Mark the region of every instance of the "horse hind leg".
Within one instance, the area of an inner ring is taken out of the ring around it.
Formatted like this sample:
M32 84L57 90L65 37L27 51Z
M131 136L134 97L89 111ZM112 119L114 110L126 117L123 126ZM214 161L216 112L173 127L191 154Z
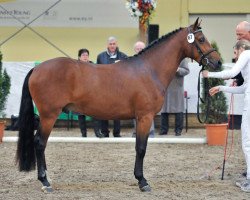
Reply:
M53 118L45 118L45 119L41 117L40 120L40 125L35 135L34 141L35 145L35 150L37 161L38 175L38 179L42 184L42 191L47 192L52 192L53 190L47 178L46 171L47 169L45 157L45 150L47 143L48 139L54 124L57 117L54 116Z

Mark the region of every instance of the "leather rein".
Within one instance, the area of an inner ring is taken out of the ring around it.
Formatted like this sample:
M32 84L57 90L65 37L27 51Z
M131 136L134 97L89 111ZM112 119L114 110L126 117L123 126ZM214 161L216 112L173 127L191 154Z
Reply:
M208 51L209 52L204 53L199 46L196 41L194 35L199 32L202 32L202 29L199 29L193 32L192 33L190 29L188 29L188 33L189 31L187 38L189 43L193 44L196 48L200 56L199 65L199 66L203 66L202 67L199 73L198 80L198 86L197 88L198 92L197 111L197 118L200 123L204 123L207 121L209 114L210 101L209 88L209 84L207 78L204 79L204 86L205 92L204 90L205 96L204 94L204 99L201 97L200 92L201 88L200 87L200 75L201 73L208 64L213 64L211 63L210 63L208 58L207 57L209 54L215 51L217 51L213 48ZM205 118L203 119L201 118L201 114L199 109L200 107L200 102L204 104L206 104L206 109ZM194 58L194 54L192 50L192 59ZM192 38L193 36L193 39L189 39Z

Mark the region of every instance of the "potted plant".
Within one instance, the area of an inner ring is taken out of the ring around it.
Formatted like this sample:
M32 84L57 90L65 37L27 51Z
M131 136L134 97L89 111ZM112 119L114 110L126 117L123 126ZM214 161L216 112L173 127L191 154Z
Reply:
M5 113L4 112L8 95L9 95L10 91L11 82L10 77L7 72L5 68L3 71L2 64L2 54L0 50L0 144L2 141L5 124L5 121L2 119L5 117Z
M208 115L207 117L207 121L205 123L208 145L224 145L225 143L227 131L227 113L228 107L226 97L224 93L220 92L215 95L211 97L211 96L207 97L209 98L209 103L205 104L201 104L200 107L203 114ZM205 99L209 89L212 87L219 85L225 85L225 81L223 79L211 78L203 78L202 81L202 98ZM220 54L218 47L216 43L217 42L212 42L211 44L214 49ZM220 67L217 71L222 71L224 67ZM222 62L223 64L223 59ZM207 108L208 105L208 110Z

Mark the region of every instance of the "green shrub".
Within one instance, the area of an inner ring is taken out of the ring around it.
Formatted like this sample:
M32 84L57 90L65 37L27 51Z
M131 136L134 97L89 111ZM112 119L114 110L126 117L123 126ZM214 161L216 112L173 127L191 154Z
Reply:
M208 113L206 113L207 111L207 105L205 104L200 104L201 111L203 114L207 114L208 114L208 118L206 122L208 124L218 124L227 122L227 113L228 107L226 97L224 93L220 92L215 95L211 97L210 95L210 99L209 109ZM225 81L222 79L212 78L208 78L205 82L205 78L202 78L202 98L204 99L208 88L209 89L212 87L219 85L225 85ZM216 49L216 51L220 54L218 47L215 41L210 44ZM223 67L221 66L217 71L222 71ZM209 71L213 71L210 68ZM223 64L223 59L222 62Z
M2 54L0 51L0 91L1 89L0 96L0 117L5 117L5 113L4 112L8 96L10 92L11 82L10 76L8 74L5 68L3 71L2 64Z

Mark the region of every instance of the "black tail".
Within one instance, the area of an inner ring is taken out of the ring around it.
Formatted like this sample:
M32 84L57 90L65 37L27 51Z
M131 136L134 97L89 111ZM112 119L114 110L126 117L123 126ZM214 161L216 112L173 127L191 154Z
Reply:
M19 165L19 170L22 171L29 171L33 169L35 169L36 159L34 145L34 129L35 131L34 120L35 116L34 115L34 108L32 98L30 94L29 88L28 84L31 73L32 74L33 70L34 69L30 70L26 77L24 81L22 92L21 102L19 114L19 137L17 146L16 161Z

